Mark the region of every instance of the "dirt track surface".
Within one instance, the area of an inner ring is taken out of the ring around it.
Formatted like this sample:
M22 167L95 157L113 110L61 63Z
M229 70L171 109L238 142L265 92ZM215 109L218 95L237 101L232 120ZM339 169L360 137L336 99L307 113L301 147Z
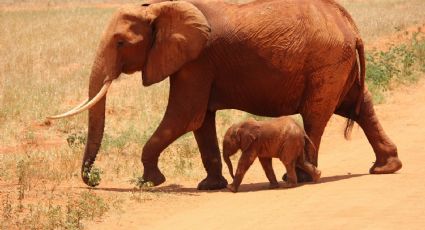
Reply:
M256 161L244 180L239 193L233 194L225 190L209 192L195 191L197 182L193 181L177 185L171 184L177 182L171 178L161 187L172 195L141 203L132 202L131 206L125 206L123 214L112 214L99 223L93 223L87 227L91 229L260 229L425 229L425 183L423 178L425 174L424 160L425 154L425 125L422 121L425 111L425 81L421 81L415 86L399 89L389 96L386 104L376 106L377 113L387 133L398 146L399 155L404 165L398 173L386 175L371 175L367 172L375 159L372 149L360 128L355 128L351 140L347 141L343 139L343 120L336 117L331 120L323 137L319 155L319 167L322 171L322 178L319 184L304 184L296 188L267 190L268 183L258 161ZM284 171L283 166L274 160L275 173L280 177ZM226 168L224 168L226 178L230 179Z

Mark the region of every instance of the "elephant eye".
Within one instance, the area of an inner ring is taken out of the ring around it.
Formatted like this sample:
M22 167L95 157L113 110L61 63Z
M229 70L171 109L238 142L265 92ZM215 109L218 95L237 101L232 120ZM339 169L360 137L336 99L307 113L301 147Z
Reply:
M117 47L120 48L124 46L125 42L122 40L121 40L117 42Z

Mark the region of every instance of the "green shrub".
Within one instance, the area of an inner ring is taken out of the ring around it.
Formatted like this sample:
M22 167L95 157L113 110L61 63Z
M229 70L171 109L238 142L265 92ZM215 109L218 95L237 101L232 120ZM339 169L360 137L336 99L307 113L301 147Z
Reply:
M86 144L87 138L87 133L83 132L75 132L70 134L69 134L66 140L67 140L68 146L72 148L80 147Z
M83 174L88 177L88 185L92 187L95 187L99 185L101 180L101 174L103 174L103 171L100 169L94 166L88 172L88 164L86 161Z
M136 189L137 187L139 190L153 187L154 185L151 181L147 181L142 177L133 176L135 177L129 180L130 184L134 185Z

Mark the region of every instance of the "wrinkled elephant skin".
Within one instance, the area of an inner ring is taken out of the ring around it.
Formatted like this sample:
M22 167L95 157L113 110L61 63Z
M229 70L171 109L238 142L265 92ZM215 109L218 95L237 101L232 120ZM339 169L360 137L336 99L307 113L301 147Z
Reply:
M222 175L222 167L216 132L215 115L217 110L236 109L263 116L276 117L298 113L302 115L306 133L317 148L310 147L309 161L317 166L317 153L325 126L333 114L338 114L358 123L364 131L376 155L376 162L370 173L393 173L403 166L398 158L396 145L386 135L375 114L370 94L364 86L365 64L363 44L357 28L348 12L342 7L331 0L304 1L288 0L261 0L239 5L216 1L195 1L154 1L150 4L139 4L125 7L116 12L101 39L92 69L89 88L89 99L101 99L89 110L88 137L83 159L82 178L87 184L87 171L91 169L100 147L104 132L106 95L99 93L106 82L111 82L123 73L142 72L143 85L148 86L170 77L170 89L168 105L162 121L143 148L141 159L144 167L144 179L159 185L166 180L158 167L158 159L162 151L175 140L187 132L194 132L207 176L198 186L199 189L218 189L226 187L227 181ZM346 129L348 133L353 124L349 121Z

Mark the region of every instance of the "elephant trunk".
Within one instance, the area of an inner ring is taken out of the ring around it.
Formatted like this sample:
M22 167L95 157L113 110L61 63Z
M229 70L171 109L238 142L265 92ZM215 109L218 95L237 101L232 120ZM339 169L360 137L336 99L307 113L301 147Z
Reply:
M89 183L89 174L95 160L101 144L103 136L104 131L105 119L105 111L106 95L103 95L98 102L89 109L88 133L87 142L85 148L81 170L81 175L84 183L90 186L96 186ZM104 87L104 82L106 75L104 72L104 65L101 58L99 54L98 54L94 62L91 73L90 77L89 88L89 98L90 100L95 97Z
M232 155L228 153L230 152L224 150L223 153L223 159L227 166L230 174L232 178L234 178L233 169L232 163L230 159L230 155Z

